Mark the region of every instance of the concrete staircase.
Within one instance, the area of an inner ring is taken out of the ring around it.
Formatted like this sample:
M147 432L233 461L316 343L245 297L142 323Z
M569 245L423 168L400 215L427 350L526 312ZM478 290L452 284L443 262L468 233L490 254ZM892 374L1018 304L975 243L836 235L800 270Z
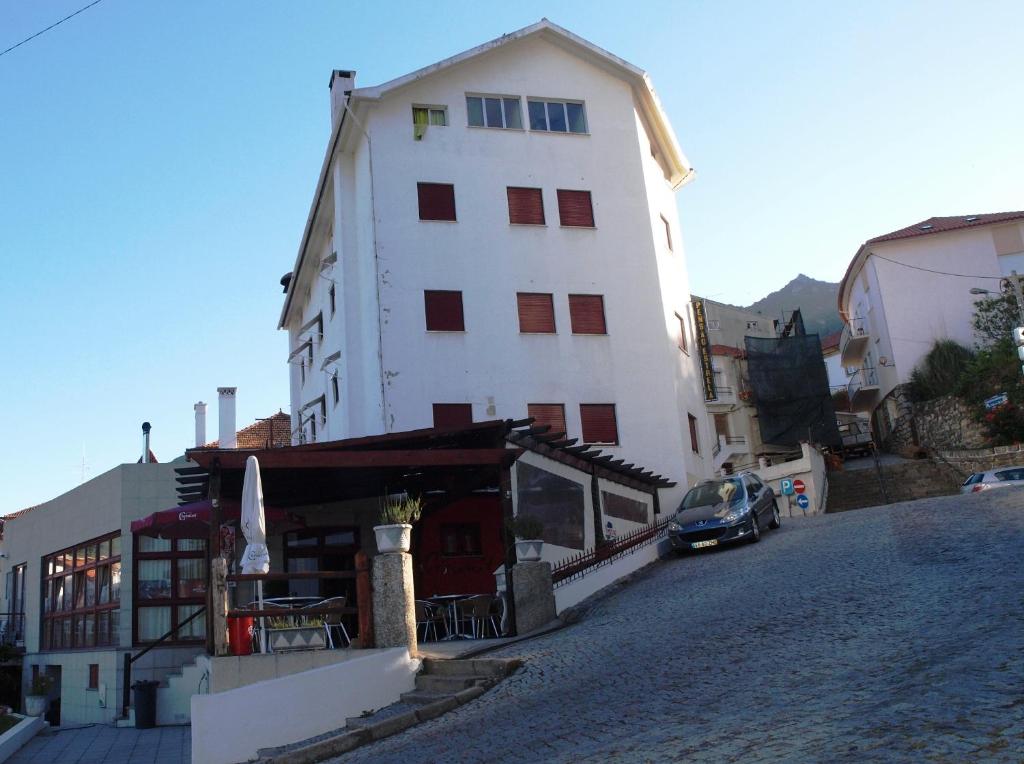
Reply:
M416 689L401 696L400 702L362 716L346 719L343 728L297 743L259 751L259 764L311 764L334 757L370 742L394 735L421 722L430 720L473 700L519 668L522 663L518 660L478 659L438 659L426 658L415 682Z
M828 474L829 490L826 512L832 513L911 500L957 494L962 481L949 466L928 459L923 459L881 466L885 490L884 494L878 473L874 468L832 472Z
M157 715L156 720L157 726L184 725L191 724L191 697L196 694L204 694L208 692L209 684L209 660L207 656L199 655L193 662L183 665L179 671L167 674L164 680L157 688ZM132 704L126 717L119 717L115 722L116 727L135 727L135 710ZM134 693L132 693L132 702L134 705Z

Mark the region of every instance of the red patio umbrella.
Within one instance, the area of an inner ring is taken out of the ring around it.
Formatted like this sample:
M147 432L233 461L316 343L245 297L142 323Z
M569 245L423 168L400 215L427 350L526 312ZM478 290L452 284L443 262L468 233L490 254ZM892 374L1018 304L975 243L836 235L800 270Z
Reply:
M159 511L131 523L132 534L168 539L173 538L204 538L208 536L212 505L210 499ZM265 509L267 523L275 532L280 533L305 527L304 520L282 509L271 507ZM222 522L238 521L240 517L240 502L229 500L221 502Z

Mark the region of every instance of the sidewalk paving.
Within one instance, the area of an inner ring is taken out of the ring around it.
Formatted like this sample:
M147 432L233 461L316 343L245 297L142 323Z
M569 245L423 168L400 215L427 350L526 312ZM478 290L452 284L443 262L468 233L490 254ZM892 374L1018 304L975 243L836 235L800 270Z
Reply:
M143 730L132 728L116 728L112 726L98 724L92 726L76 728L38 735L8 760L8 764L38 764L42 762L59 762L63 764L190 764L190 726L161 727Z

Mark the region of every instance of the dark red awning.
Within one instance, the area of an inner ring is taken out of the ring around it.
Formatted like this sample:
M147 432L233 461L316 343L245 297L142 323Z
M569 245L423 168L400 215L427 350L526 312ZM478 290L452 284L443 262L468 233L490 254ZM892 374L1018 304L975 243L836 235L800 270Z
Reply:
M207 500L160 511L130 523L132 534L161 538L204 538L208 536L212 505L212 501ZM271 507L265 507L265 514L268 527L278 533L305 527L302 519L282 509ZM221 503L222 518L224 522L238 521L240 517L240 502L227 500Z

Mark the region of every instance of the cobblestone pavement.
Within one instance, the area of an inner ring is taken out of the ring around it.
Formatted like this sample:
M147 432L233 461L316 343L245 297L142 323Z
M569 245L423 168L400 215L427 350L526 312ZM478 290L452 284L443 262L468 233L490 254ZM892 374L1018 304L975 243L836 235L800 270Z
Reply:
M97 724L85 727L65 729L48 735L38 735L8 760L8 764L180 764L188 764L190 760L190 728L186 726L164 727L142 730Z
M782 529L764 534L762 543L659 562L629 585L598 601L583 622L542 638L506 648L495 655L524 657L525 667L479 699L440 718L336 759L345 764L403 762L652 762L687 761L938 762L1024 762L1024 491L1012 489L962 497L945 497L819 517L784 519Z

